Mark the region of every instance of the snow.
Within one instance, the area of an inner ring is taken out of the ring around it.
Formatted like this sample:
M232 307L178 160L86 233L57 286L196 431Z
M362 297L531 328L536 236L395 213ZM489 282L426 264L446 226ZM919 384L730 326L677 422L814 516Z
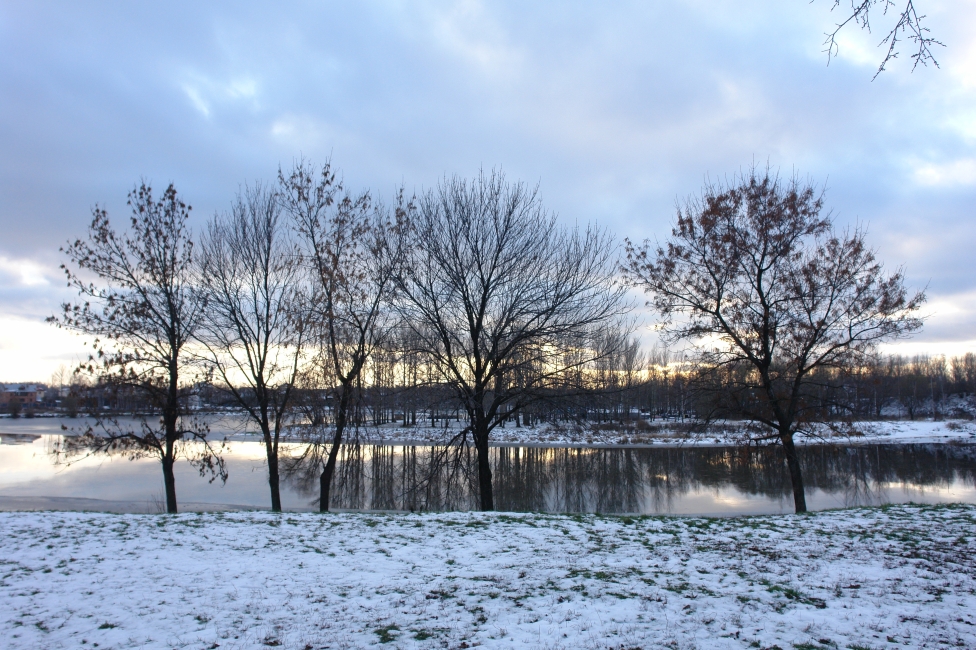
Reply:
M733 422L712 423L704 432L695 431L690 423L676 423L672 421L643 422L638 427L633 423L596 425L564 424L523 427L496 427L491 434L491 444L562 446L637 446L660 447L697 446L722 446L746 443L756 431L749 432L745 424ZM860 422L817 427L813 434L802 433L796 437L797 444L818 444L826 442L841 444L863 444L976 442L976 422L969 420L892 420ZM451 422L451 428L382 426L360 428L360 437L369 442L392 444L434 444L448 440L461 426ZM760 435L768 435L769 431L762 431Z
M976 647L976 506L928 506L906 505L792 515L718 519L481 513L397 514L355 513L340 514L240 512L169 515L124 515L81 513L1 513L0 634L9 648L325 648L386 647L697 648L881 648L891 643L919 647Z
M704 432L697 432L691 421L652 420L595 424L567 422L516 427L512 422L495 428L491 434L491 444L503 445L558 446L645 446L649 447L718 446L741 444L747 441L750 433L742 422L715 422ZM815 435L798 435L797 444L813 444L832 442L840 444L976 442L976 421L969 419L935 419L869 421L818 427ZM451 419L446 430L441 419L437 426L427 426L429 421L405 427L401 424L372 425L359 427L359 439L370 443L423 445L443 443L457 433L464 424ZM6 420L0 433L0 439L29 435L63 435L61 424L69 427L68 435L83 431L94 422L89 419L64 419L56 422L22 418L18 420ZM211 438L218 439L225 436L231 440L255 440L260 435L254 431L245 431L248 423L242 415L210 415ZM285 439L298 440L297 429L285 431ZM346 436L347 440L357 435L357 428L348 428ZM122 422L129 426L135 425L136 420L123 417Z
M858 425L858 430L861 435L854 437L858 442L873 443L924 443L957 441L958 442L973 442L976 437L976 424L972 421L949 420L947 421L918 420L914 421L895 421L862 423Z

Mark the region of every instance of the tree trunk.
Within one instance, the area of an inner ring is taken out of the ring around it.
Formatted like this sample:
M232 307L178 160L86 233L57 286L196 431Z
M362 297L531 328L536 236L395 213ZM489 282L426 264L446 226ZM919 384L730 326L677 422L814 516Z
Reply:
M276 450L273 445L270 431L265 431L264 434L267 455L269 475L269 484L271 495L271 510L274 512L281 512L280 486L278 460Z
M329 454L320 477L320 497L319 512L329 512L329 505L331 486L337 461L338 453L347 421L351 391L351 386L344 384L337 406L335 416L335 431Z
M783 445L788 467L790 472L795 508L795 513L803 513L807 512L801 469L794 444L792 432L781 432L780 437Z
M167 513L174 514L178 513L178 508L176 495L174 467L175 463L175 447L177 440L177 421L179 416L178 389L178 369L175 358L170 362L169 371L169 385L163 417L165 441L164 453L162 461L167 508Z
M330 450L320 478L320 497L319 512L325 512L329 511L331 485L333 478L344 427L337 424L336 430Z
M319 479L320 487L320 495L319 512L329 512L331 484L336 463L336 453L330 452ZM337 449L337 445L334 445L333 449Z
M168 449L162 460L167 513L172 514L177 514L178 510L175 486L174 461L171 450L172 444L167 444Z
M490 464L487 425L480 425L474 433L474 438L477 451L478 461L479 492L480 498L480 509L483 511L490 511L494 510L492 481L492 474Z

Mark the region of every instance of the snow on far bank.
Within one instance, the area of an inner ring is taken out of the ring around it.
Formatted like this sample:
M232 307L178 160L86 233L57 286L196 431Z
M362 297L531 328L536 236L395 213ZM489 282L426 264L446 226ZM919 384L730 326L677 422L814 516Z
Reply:
M591 423L543 423L533 426L516 426L510 422L495 428L491 434L491 443L498 445L558 446L643 446L650 447L723 446L747 443L749 439L748 425L740 422L715 422L702 432L698 424L688 421L642 419L620 422ZM817 427L816 435L801 434L796 439L798 444L816 444L833 441L838 444L883 443L976 443L976 421L969 419L894 419ZM406 427L398 423L347 428L345 438L347 442L358 436L359 440L371 444L444 444L459 432L464 423L450 419L446 429L441 418L435 426L429 426L429 421ZM23 440L28 435L78 435L94 421L89 419L51 421L7 420L0 434L0 442ZM247 420L239 414L203 415L210 422L212 439L225 437L230 440L254 440L260 436L257 432L247 429ZM300 426L284 430L285 440L300 442ZM129 418L122 421L129 427L138 421ZM754 428L750 435L769 434Z
M498 427L491 432L491 444L550 446L637 446L660 447L695 446L720 446L746 444L752 436L768 435L768 432L749 431L742 423L714 423L701 432L695 424L663 421L641 423L575 424L546 424L530 427ZM826 442L841 444L916 443L976 443L976 422L969 420L890 420L816 427L815 435L803 434L796 437L797 444L818 444ZM460 424L452 422L449 428L418 426L404 427L398 426L364 427L359 430L360 439L370 443L401 444L439 444L447 441L458 432Z
M64 647L132 648L353 648L375 646L414 648L523 647L560 648L879 648L894 644L916 647L976 647L976 506L918 506L910 505L822 512L804 516L772 516L731 519L649 518L482 513L402 514L328 514L215 513L168 516L65 513L1 513L0 634L9 648Z

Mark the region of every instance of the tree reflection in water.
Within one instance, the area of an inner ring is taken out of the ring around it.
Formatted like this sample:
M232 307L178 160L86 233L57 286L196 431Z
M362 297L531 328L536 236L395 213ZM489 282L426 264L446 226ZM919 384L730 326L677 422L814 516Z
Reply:
M677 501L693 492L733 490L741 494L776 499L791 499L790 476L779 447L611 448L494 447L492 453L496 506L499 510L549 512L654 513L673 512ZM464 510L477 508L476 458L471 448L350 444L341 447L332 500L336 508L378 510ZM916 445L810 446L799 450L808 491L820 490L836 497L845 506L887 503L889 485L923 490L944 489L958 483L976 487L976 445L920 444ZM317 482L292 476L291 483L304 497L317 497Z

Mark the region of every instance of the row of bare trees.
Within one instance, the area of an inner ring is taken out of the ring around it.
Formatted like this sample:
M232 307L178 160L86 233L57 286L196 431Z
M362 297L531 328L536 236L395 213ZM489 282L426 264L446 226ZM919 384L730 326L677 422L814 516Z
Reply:
M326 510L339 450L350 422L361 424L367 400L373 420L416 418L418 408L445 422L451 416L464 422L448 442L475 450L480 507L494 508L489 447L493 430L507 422L530 423L541 418L627 419L636 409L758 422L784 447L798 512L806 509L794 437L814 422L861 409L857 376L876 359L877 344L918 330L923 294L908 295L901 273L887 274L867 244L864 230L836 231L815 187L754 169L681 205L671 238L663 245L627 243L627 258L621 265L611 235L597 227L565 228L543 207L534 189L493 172L468 180L452 176L417 197L398 192L391 207L375 200L369 192L349 192L328 163L319 169L302 160L271 184L251 184L194 239L188 228L189 210L171 185L158 201L145 182L129 196L134 215L125 234L114 231L104 210L96 208L88 238L67 246L65 271L84 301L66 305L53 323L93 336L94 353L83 369L148 404L160 419L143 419L140 431L105 425L73 443L156 456L162 461L169 512L177 509L172 463L184 454L206 474L227 479L219 453L186 409L185 391L202 381L217 388L260 432L266 449L272 509L280 510L280 444L287 427L297 424L308 450L289 466L318 474L321 510ZM666 341L692 347L678 367L641 353L627 318L626 284L648 292ZM663 406L648 385L666 386Z
M914 419L921 416L938 418L971 416L972 404L966 399L976 395L976 354L970 352L962 355L947 358L943 355L917 355L910 357L899 355L877 355L853 372L847 387L847 397L851 404L850 409L857 417L876 419L888 417Z
M709 404L695 388L688 359L661 347L645 352L633 338L620 354L607 356L579 374L569 391L551 390L547 397L513 414L502 426L529 427L542 423L619 424L627 428L639 421L680 420L701 424L708 415ZM823 421L865 421L972 418L976 413L976 354L971 353L950 357L942 355L871 355L864 364L841 372L822 373L820 394L814 396ZM395 337L375 350L353 390L345 426L372 433L394 427L448 428L461 418L462 408L454 393L430 382L427 369L410 360L412 347ZM94 382L79 374L59 389L50 387L33 411L58 411L71 417L102 412L143 413L153 409L143 394L109 382ZM331 424L333 412L328 394L311 388L314 377L300 378L292 420L318 425ZM189 405L204 415L236 406L232 395L213 383L198 383L190 389ZM292 426L289 433L306 433L308 427ZM409 437L409 431L395 435Z
M543 208L534 189L507 181L501 173L483 174L471 181L452 177L411 200L401 190L391 208L373 200L369 192L348 193L328 163L320 169L301 161L289 173L279 172L277 183L245 186L226 213L216 215L196 241L187 229L190 211L171 185L157 201L145 182L129 196L133 214L128 232L116 233L103 209L96 208L89 236L65 247L67 279L84 299L50 321L93 337L94 352L83 370L148 403L161 419L143 418L139 431L104 422L70 444L157 456L162 462L168 512L177 511L173 463L182 453L212 477L227 477L218 451L207 439L206 427L188 417L184 392L202 378L219 387L260 432L266 448L272 509L281 510L279 442L304 394L304 404L331 415L306 422L307 455L301 461L320 468L320 508L326 511L337 454L369 361L381 351L388 356L394 335L407 344L399 357L387 359L390 373L424 373L423 382L452 395L467 421L455 442L471 441L477 451L482 508L494 507L488 449L492 430L538 400L564 377L610 354L608 332L618 330L627 308L617 276L612 237L598 228L566 229Z

